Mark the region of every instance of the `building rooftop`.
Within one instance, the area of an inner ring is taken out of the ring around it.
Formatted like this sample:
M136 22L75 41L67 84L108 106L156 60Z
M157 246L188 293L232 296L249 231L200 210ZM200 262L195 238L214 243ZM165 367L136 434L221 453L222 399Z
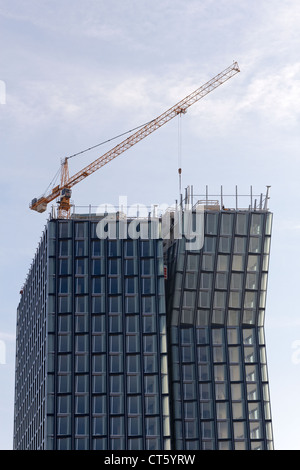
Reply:
M204 193L200 194L194 193L193 186L188 186L185 190L185 195L181 194L179 199L171 206L167 204L154 204L150 205L138 204L128 205L127 197L120 197L118 206L110 204L102 204L98 206L91 205L83 206L72 204L71 219L101 219L110 215L129 220L137 218L160 218L166 212L171 212L177 210L194 210L200 206L205 210L214 211L269 211L268 202L270 198L270 186L266 186L266 193L254 194L251 186L248 194L238 193L238 188L236 185L234 193L228 194L224 193L221 185L219 193L210 194L207 185ZM50 216L55 219L57 218L56 206L53 204Z

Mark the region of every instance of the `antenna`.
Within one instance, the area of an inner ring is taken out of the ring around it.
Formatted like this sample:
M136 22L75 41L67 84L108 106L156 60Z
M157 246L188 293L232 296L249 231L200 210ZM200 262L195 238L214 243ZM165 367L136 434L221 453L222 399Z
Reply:
M266 188L267 188L266 195L265 199L264 210L268 210L268 201L270 198L269 194L271 186L269 185L267 185Z

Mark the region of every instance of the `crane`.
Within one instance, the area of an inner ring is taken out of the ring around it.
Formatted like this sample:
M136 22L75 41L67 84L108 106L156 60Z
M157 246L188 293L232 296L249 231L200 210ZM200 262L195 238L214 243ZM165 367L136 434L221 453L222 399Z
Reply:
M123 141L72 176L69 176L68 157L64 158L61 165L61 178L60 185L55 186L49 193L38 198L34 198L29 205L30 209L40 213L44 212L47 208L48 203L58 198L59 207L58 208L58 218L69 218L70 214L71 204L70 200L71 196L71 188L140 141L165 124L178 115L185 114L188 108L232 77L240 71L237 61L232 64L217 75L173 106L165 112L145 125Z

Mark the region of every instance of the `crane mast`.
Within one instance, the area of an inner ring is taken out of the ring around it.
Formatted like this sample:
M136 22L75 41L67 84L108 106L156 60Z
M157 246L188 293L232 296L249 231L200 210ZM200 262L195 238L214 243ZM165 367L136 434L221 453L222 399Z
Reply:
M102 167L121 154L146 137L178 115L185 113L189 107L198 101L232 77L240 71L237 61L227 68L173 106L162 114L148 123L129 137L101 156L81 170L72 176L69 176L68 163L68 158L65 158L62 163L60 184L53 188L49 194L33 199L30 204L29 208L41 213L45 211L48 203L55 199L59 198L59 207L58 218L69 218L71 205L70 201L71 195L71 188L78 183Z

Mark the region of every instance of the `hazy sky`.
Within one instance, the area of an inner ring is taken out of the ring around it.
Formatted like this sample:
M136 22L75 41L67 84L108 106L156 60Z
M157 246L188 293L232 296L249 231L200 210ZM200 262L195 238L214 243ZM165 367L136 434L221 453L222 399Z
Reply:
M300 103L300 1L294 0L0 0L0 98L1 212L0 354L0 449L12 449L16 310L19 294L48 216L30 211L28 205L31 199L42 194L59 168L61 159L153 119L235 61L239 63L241 72L193 106L181 120L181 144L179 148L178 118L172 121L75 187L72 196L77 205L117 204L119 195L128 197L129 204L172 204L178 196L178 154L182 154L183 186L193 185L196 193L204 193L206 184L213 194L223 185L223 192L233 194L237 185L241 194L248 193L251 184L255 193L265 192L266 185L271 185L270 209L274 212L274 220L266 319L266 333L275 447L279 449L300 449L300 410L299 401L300 377L299 245ZM74 173L110 148L106 145L70 161L70 173Z

